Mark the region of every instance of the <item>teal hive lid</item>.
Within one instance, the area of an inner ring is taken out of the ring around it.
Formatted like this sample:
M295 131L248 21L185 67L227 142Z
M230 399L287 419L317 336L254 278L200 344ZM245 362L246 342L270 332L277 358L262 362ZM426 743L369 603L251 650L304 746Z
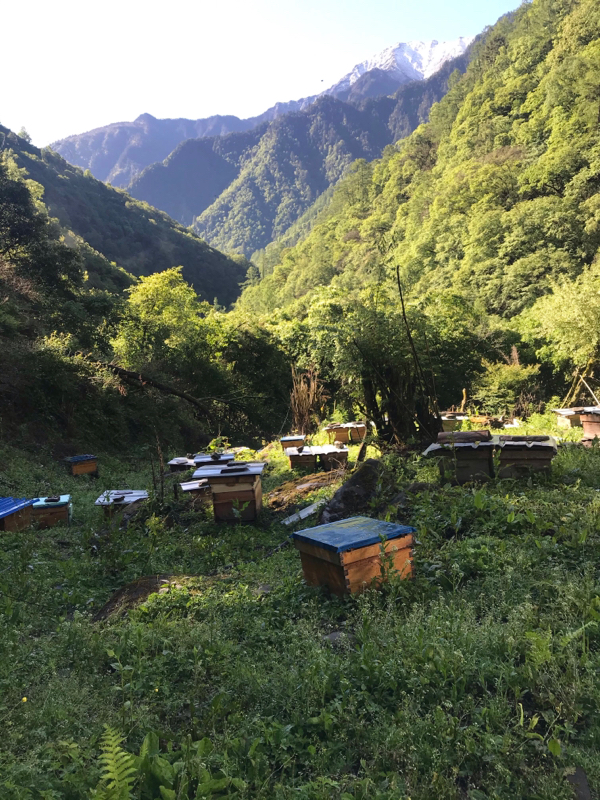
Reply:
M365 517L354 517L293 533L292 537L296 540L338 553L379 543L383 535L389 540L416 533L415 528Z
M67 505L71 502L71 495L67 494L68 495L60 495L58 501L50 499L57 496L40 497L40 498L35 499L32 507L36 509L41 508L52 508L61 507Z

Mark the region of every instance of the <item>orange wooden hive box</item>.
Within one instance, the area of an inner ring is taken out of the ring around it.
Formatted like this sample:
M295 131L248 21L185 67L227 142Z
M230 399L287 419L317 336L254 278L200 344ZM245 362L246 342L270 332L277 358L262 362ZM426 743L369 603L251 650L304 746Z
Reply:
M288 448L303 446L306 441L306 435L300 434L291 434L281 438L280 443L284 451Z
M194 478L205 479L210 486L212 496L215 521L219 522L254 521L262 509L262 488L261 475L266 464L258 462L239 462L222 467L200 468L194 474Z
M0 499L0 531L20 531L30 526L32 521L32 507L34 500L29 500L22 498L5 497Z
M298 447L290 447L285 449L285 453L289 460L290 469L301 468L316 469L317 457L318 448L313 448L302 445Z
M97 457L90 454L86 454L84 455L73 456L64 459L72 475L77 475L88 474L97 475L98 471L97 464Z
M318 526L291 534L300 553L305 581L312 586L327 586L332 593L339 595L360 592L368 588L379 585L392 572L405 579L412 575L412 558L415 528L364 517L354 517L349 519ZM389 562L382 567L382 547Z
M70 524L73 509L71 499L71 495L56 495L51 496L36 498L32 507L32 522L36 524L41 528L47 528L62 524Z
M312 448L313 452L316 451L321 465L325 471L331 471L340 469L347 466L349 452L347 447L341 446L326 445L318 448Z

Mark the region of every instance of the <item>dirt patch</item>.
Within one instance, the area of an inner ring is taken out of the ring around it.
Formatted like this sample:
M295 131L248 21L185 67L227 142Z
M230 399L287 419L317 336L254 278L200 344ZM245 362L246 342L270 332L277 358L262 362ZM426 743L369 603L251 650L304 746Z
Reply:
M119 589L93 617L93 621L98 621L122 614L146 601L151 594L158 592L165 592L173 588L180 588L186 577L167 575L154 575L141 577Z
M275 511L294 513L310 493L336 482L342 478L344 471L332 471L330 472L321 472L303 476L283 484L268 495L268 507Z

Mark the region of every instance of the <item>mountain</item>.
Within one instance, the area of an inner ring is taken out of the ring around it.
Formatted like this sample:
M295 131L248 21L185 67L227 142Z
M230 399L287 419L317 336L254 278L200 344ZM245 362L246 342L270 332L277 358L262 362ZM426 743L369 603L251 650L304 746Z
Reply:
M305 110L318 96L314 95L295 101L277 103L260 115L245 119L230 115L224 116L218 115L196 120L182 119L157 119L146 112L131 122L117 122L54 142L50 146L72 164L91 171L95 177L118 187L127 187L146 166L164 160L183 140L245 132L288 113ZM403 82L426 79L446 61L461 55L472 40L464 37L453 42L421 42L399 43L355 67L337 83L321 94L329 94L345 101L393 93Z
M470 51L447 63L440 71L426 80L404 84L392 97L367 98L355 105L324 95L305 111L280 117L269 125L259 143L249 151L236 178L210 206L199 213L194 223L195 230L215 246L230 252L239 252L249 257L283 235L304 213L320 195L337 182L355 159L372 160L379 157L387 146L410 133L427 119L431 106L442 98L447 90L450 77L455 70L464 71L470 58ZM186 177L180 183L178 193L182 197L192 191L195 184L204 182L204 175L180 167L179 172ZM147 195L140 193L144 174L131 189L133 195L148 200ZM166 205L155 195L157 204L169 211Z
M57 218L65 233L67 241L78 247L79 240L90 256L95 252L98 267L113 262L135 276L148 275L176 266L183 266L183 274L202 297L212 301L216 296L221 304L231 304L239 294L239 284L245 277L247 264L223 254L161 212L94 178L91 174L71 165L60 156L48 149L40 150L6 128L0 126L0 144L14 159L19 169L25 170L27 177L43 187L43 200L51 217ZM107 274L107 280L115 277Z
M598 124L598 89L600 82L600 10L594 2L538 0L498 23L476 47L468 69L432 111L430 121L371 164L360 163L337 185L332 201L317 214L309 234L292 247L270 250L277 263L266 277L245 290L238 305L253 318L289 306L288 318L299 319L329 302L341 321L348 298L368 297L369 286L377 286L377 297L398 298L397 265L408 309L431 308L434 316L455 314L461 319L472 313L507 321L508 349L498 349L494 360L502 360L513 344L524 352L541 337L542 326L562 337L563 354L547 372L564 368L567 346L578 337L589 349L597 339L597 325L589 322L597 295L600 252L600 128ZM563 312L560 300L579 296L578 305ZM494 343L500 335L494 323L482 337ZM540 342L537 356L549 359L547 345ZM527 314L541 302L539 316L530 319ZM562 314L562 329L556 333L556 318ZM555 297L555 304L546 308L543 299ZM328 331L325 312L318 323ZM448 322L444 336L454 335Z
M347 101L355 84L371 72L370 82L374 83L378 80L387 81L389 86L395 83L395 90L404 83L427 79L437 72L444 63L462 55L473 41L475 37L461 37L451 42L425 41L413 41L406 43L399 42L357 65L339 81L324 92ZM378 94L391 94L392 91L379 91ZM376 96L373 92L368 96Z
M315 98L311 97L296 101L278 103L259 116L246 119L241 119L232 115L223 116L219 115L197 120L181 119L157 119L146 112L131 122L117 122L80 134L70 136L51 144L51 149L57 152L73 165L90 170L95 177L118 187L127 187L146 166L164 160L182 141L195 138L220 136L230 133L248 131L283 114L307 107Z

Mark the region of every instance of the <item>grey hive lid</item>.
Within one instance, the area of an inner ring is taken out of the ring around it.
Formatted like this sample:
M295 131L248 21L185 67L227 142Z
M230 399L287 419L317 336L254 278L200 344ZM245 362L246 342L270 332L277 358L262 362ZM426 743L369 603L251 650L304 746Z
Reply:
M291 535L296 540L338 553L379 543L381 542L381 536L385 536L388 540L414 534L417 530L413 527L396 524L361 516L335 522L300 531Z

